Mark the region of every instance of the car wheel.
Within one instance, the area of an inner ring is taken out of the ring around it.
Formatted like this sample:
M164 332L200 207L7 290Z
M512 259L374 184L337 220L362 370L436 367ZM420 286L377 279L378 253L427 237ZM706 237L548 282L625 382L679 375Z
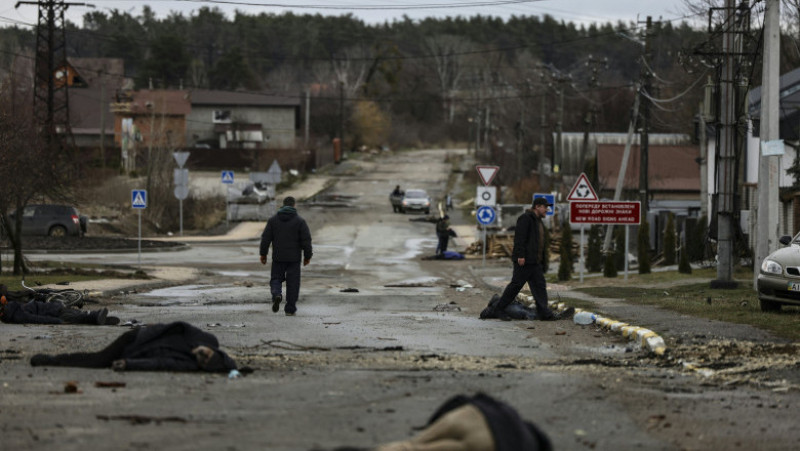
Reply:
M63 237L67 235L67 231L65 227L58 225L51 227L48 233L49 236L54 237Z
M772 312L781 310L781 304L776 302L762 299L759 299L761 311L768 312Z

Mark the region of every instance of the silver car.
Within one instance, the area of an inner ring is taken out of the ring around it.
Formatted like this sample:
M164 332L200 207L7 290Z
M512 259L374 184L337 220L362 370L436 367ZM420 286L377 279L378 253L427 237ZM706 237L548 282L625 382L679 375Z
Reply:
M780 238L780 243L787 247L779 249L772 253L763 260L757 280L757 288L761 311L779 311L782 305L800 305L800 233L793 238L787 235Z
M426 191L422 189L407 189L401 202L400 211L401 213L405 213L408 211L421 211L426 214L430 214L431 200Z

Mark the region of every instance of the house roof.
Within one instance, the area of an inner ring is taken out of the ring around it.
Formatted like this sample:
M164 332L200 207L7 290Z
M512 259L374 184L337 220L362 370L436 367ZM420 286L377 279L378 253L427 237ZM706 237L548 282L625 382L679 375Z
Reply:
M684 192L700 190L700 172L697 160L700 154L698 146L660 146L650 145L648 155L648 189L658 191ZM613 144L598 144L597 164L599 181L603 190L615 190L625 145ZM640 151L638 146L632 146L622 189L630 190L639 188Z
M141 90L130 92L131 100L129 110L130 114L149 114L154 113L158 115L170 115L187 116L191 111L191 105L189 101L189 92L184 90Z
M83 80L91 87L105 82L107 91L112 92L117 89L122 88L125 82L124 65L124 60L119 58L73 58L68 58L69 64L78 72Z
M286 94L280 95L276 94L253 92L244 92L196 89L190 92L192 105L223 106L280 106L295 107L300 105L300 100L299 96Z

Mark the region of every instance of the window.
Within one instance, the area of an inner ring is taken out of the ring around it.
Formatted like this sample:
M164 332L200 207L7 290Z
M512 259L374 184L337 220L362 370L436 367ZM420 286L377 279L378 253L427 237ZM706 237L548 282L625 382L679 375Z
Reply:
M231 110L213 110L213 123L231 123Z

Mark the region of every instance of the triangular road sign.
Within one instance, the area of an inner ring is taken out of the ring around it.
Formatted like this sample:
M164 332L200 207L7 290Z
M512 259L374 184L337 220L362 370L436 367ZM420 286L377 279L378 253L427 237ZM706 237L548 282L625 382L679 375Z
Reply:
M575 184L571 190L567 198L567 201L598 201L599 199L588 179L585 173L581 173Z
M476 168L480 177L484 184L486 186L490 185L499 168L498 166L485 166L478 165Z

